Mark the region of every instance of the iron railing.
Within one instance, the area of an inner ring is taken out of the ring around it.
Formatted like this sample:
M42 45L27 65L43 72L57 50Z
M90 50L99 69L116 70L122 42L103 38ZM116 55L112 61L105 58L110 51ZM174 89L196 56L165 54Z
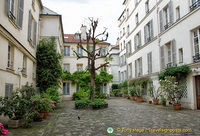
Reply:
M199 0L195 2L190 6L190 11L192 11L198 7L200 6L200 0Z
M196 63L200 62L200 54L195 54L197 55L193 56L193 62Z

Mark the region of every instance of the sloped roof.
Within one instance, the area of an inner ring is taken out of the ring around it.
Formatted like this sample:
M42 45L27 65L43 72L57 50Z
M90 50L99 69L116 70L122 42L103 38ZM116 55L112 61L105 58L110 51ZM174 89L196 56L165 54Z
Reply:
M43 6L42 14L46 14L55 15L59 15L59 14L53 11L48 8Z
M64 42L67 43L79 43L80 41L79 39L75 39L75 34L64 34ZM110 44L106 42L105 42L101 42L98 44ZM90 39L89 43L93 43L92 39ZM83 43L86 43L86 41L84 40L82 40Z

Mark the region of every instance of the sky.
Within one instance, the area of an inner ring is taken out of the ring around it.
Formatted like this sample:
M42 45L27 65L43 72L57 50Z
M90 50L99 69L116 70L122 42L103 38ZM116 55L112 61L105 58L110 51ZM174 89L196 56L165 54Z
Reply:
M48 8L56 12L57 13L62 15L63 26L65 35L66 34L73 34L77 32L80 32L80 28L82 24L87 25L89 25L88 17L92 17L100 19L99 20L99 24L97 32L101 33L104 29L104 27L106 27L109 34L108 41L106 41L113 45L117 44L116 43L116 40L119 34L119 30L118 26L119 24L118 19L120 16L124 8L122 4L124 0L42 0L43 5Z

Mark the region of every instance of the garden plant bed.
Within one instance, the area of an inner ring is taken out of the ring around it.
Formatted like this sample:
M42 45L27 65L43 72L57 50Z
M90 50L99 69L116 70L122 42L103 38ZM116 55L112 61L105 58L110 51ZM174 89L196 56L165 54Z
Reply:
M99 109L108 108L108 102L107 104L105 100L97 99L93 101L92 101L85 99L87 100L77 100L75 103L75 109Z

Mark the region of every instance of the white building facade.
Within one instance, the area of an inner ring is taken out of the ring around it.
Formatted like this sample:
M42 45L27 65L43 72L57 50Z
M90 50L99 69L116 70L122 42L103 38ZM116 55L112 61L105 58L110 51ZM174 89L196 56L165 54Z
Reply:
M188 75L185 82L186 86L184 91L184 95L182 99L182 105L187 108L194 109L200 109L200 91L199 87L200 81L199 79L200 75L199 51L200 39L200 0L185 0L181 1L177 0L124 0L125 9L119 19L120 37L120 55L121 59L124 54L126 58L125 65L126 66L122 65L119 71L119 75L121 75L120 80L123 81L124 76L123 71L127 71L126 74L126 79L131 80L135 79L148 78L152 80L154 86L159 87L158 74L160 72L167 67L176 66L188 65L192 69L192 73ZM121 60L121 65L123 62Z

